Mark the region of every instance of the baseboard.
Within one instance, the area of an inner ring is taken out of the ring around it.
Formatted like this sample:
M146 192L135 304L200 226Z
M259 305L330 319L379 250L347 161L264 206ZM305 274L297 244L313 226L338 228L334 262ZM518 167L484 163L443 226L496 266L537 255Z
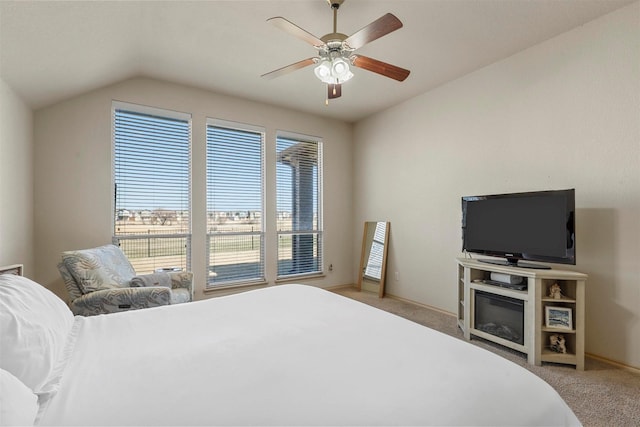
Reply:
M431 310L435 311L448 316L457 317L456 314L439 308L418 302L408 299L396 296L396 295L385 293L385 297L412 304Z
M629 365L610 359L590 353L585 353L585 356L591 358L617 367L640 375L640 368Z
M352 288L357 290L357 285L353 284L343 284L341 285L335 285L323 288L324 289L330 291L334 291L348 288Z

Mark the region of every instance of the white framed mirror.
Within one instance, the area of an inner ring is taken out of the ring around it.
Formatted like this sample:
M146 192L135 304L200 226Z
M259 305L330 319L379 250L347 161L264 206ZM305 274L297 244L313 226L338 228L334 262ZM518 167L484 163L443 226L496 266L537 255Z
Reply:
M390 226L390 222L372 221L367 221L364 225L360 266L358 273L358 290L377 293L381 299L384 295L384 288L386 272L386 265L388 245Z

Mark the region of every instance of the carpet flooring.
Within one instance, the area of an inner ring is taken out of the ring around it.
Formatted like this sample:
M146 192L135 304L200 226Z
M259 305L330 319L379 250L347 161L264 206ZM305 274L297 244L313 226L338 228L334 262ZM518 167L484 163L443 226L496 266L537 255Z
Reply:
M525 355L482 339L473 338L471 343L500 355L525 368L537 375L555 388L571 408L585 427L598 426L617 427L640 426L640 373L587 357L584 371L576 371L574 366L546 363L541 366L528 365ZM341 288L333 291L344 296L384 310L460 339L464 339L454 316L404 301L388 297L380 299L374 293L360 292L354 288Z

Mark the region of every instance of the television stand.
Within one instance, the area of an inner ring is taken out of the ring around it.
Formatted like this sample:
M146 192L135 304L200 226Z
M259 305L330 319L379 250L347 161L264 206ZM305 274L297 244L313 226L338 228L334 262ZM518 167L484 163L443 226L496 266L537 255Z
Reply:
M574 365L577 370L584 370L585 297L586 274L572 271L551 269L543 270L491 264L474 259L458 258L458 325L463 332L465 339L470 340L474 337L482 338L526 354L528 363L540 366L544 362ZM523 343L514 342L481 329L476 324L476 294L490 294L521 302L523 306ZM493 272L514 275L523 277L527 286L526 290L516 290L484 283ZM550 315L551 319L547 322L546 311L553 312L569 313L570 321L570 325L563 325ZM558 299L550 296L551 287L557 283L561 289L561 295ZM554 336L560 336L565 340L561 347L550 344Z

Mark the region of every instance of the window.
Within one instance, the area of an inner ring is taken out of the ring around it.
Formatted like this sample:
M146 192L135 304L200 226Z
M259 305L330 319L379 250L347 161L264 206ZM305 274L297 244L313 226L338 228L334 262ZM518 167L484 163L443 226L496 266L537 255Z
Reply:
M211 287L259 281L265 281L264 266L264 228L263 201L264 175L263 171L264 157L264 131L251 126L214 120L210 120L207 126L207 223L208 275L207 286Z
M278 261L278 278L306 274L322 273L322 232L321 209L322 155L321 142L314 138L279 132L276 141L277 163L276 170Z
M190 115L119 103L114 103L114 231L113 242L120 246L131 262L137 274L151 273L160 268L173 268L190 269L191 218L190 211L190 158L191 124Z

